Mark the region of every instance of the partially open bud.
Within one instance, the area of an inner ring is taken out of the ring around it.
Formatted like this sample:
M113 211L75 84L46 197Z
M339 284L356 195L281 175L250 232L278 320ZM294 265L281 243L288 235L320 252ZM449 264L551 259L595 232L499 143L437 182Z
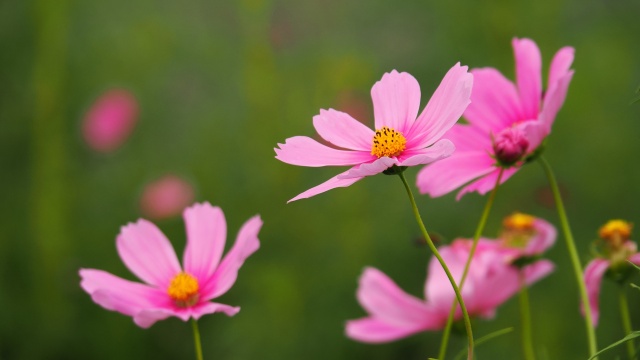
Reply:
M516 128L507 128L498 133L493 139L493 148L495 157L502 166L512 166L522 159L526 152L529 145L529 142L522 131Z

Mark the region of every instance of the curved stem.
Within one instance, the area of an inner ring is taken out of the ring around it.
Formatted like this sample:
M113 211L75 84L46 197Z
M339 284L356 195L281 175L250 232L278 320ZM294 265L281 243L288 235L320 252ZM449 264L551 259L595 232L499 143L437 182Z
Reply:
M592 320L591 308L588 301L586 286L584 280L583 271L565 210L557 183L551 167L543 156L539 156L539 162L543 168L548 179L554 197L564 236L578 286L582 305L584 310L587 335L589 347L589 353L592 357L597 351L596 338Z
M620 312L625 336L632 332L632 328L629 311L628 303L624 286L620 286L619 293L619 300ZM634 359L635 351L634 340L630 340L626 342L629 359Z
M483 232L499 186L505 169L501 168L493 189L488 198L474 235L471 249L467 261L466 261L462 277L460 283L460 289L462 289L468 273L472 259L476 249L479 239ZM438 359L444 360L445 358L449 337L451 330L456 307L458 301L454 301L451 308L445 328L443 332L443 336L441 342Z
M200 335L196 319L192 319L192 326L194 334L194 338L196 357L197 360L203 360L203 357L201 345Z
M519 300L521 319L521 337L524 356L525 360L535 360L535 355L533 347L531 328L531 322L530 309L527 285L526 283L523 269L520 269L519 275L520 285Z
M419 213L415 199L403 173L399 172L399 176L403 182L411 203L412 209L421 231L429 247L441 265L449 280L455 293L457 300L460 305L464 320L465 328L468 340L468 358L469 360L473 359L473 353L474 343L470 319L459 289L445 262L439 253L428 233Z

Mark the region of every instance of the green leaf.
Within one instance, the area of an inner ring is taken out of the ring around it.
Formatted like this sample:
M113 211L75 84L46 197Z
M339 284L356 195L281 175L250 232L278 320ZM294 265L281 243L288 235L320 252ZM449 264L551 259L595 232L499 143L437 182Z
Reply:
M475 340L475 346L476 348L480 345L492 339L508 333L513 331L514 330L513 326L508 328L502 329L491 333ZM454 359L455 360L463 359L463 358L467 353L467 348L465 348L458 353Z
M612 344L601 350L589 358L588 360L591 360L595 358L602 353L628 341L632 340L640 336L640 331L634 331L626 336L620 340Z

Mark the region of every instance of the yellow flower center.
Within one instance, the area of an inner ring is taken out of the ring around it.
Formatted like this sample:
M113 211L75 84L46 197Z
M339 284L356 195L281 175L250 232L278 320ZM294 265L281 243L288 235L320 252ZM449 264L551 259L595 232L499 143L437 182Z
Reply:
M183 272L181 272L172 279L167 292L176 305L180 307L188 307L196 304L199 298L199 285L197 279L191 275Z
M503 219L503 230L501 234L501 237L505 245L511 247L522 248L526 247L530 239L536 233L534 226L535 217L530 215L517 212Z
M377 156L378 158L386 156L391 157L399 155L406 147L406 139L403 134L395 130L385 126L380 129L376 130L373 140L373 144L371 154Z
M619 245L630 238L631 232L633 225L626 221L618 219L614 220L610 220L603 226L599 230L599 236L603 239L616 244Z
M503 225L506 229L523 231L524 230L529 230L533 229L533 225L535 218L534 216L517 212L507 217L503 221Z

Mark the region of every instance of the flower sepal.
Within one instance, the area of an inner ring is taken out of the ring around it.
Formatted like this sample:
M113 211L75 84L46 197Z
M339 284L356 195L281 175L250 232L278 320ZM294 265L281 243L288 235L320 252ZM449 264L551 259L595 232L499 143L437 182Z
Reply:
M404 172L408 167L406 166L401 166L393 165L393 166L388 168L382 172L383 174L388 175L398 175Z

